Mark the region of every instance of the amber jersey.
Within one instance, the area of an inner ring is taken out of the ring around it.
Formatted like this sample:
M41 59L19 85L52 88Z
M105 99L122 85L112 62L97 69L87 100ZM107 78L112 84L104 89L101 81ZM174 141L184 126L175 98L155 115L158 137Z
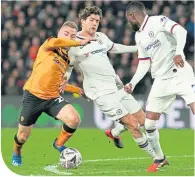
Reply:
M60 84L62 83L64 75L65 74L70 61L70 59L67 55L67 51L63 48L68 47L76 46L81 45L79 41L70 40L66 40L62 38L55 38L51 37L44 42L39 49L35 63L34 62L32 73L30 77L27 81L24 86L24 90L28 90L31 93L39 98L47 100L50 99L58 97L60 95L59 90ZM74 87L75 89L74 85L70 91L74 92Z

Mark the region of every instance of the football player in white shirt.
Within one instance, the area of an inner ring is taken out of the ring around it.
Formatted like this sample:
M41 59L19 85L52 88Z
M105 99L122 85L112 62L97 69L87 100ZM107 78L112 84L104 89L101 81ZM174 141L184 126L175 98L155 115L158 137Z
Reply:
M107 55L107 52L118 53L136 52L137 48L133 46L127 46L113 43L106 35L102 33L97 31L102 15L101 9L95 6L93 7L87 7L81 12L79 16L81 21L82 30L78 34L78 38L89 37L94 37L98 40L90 43L83 47L74 47L69 50L68 55L70 56L72 65L78 64L82 72L84 77L83 86L86 96L92 100L104 113L114 121L118 121L124 125L119 131L111 131L109 137L111 137L115 140L121 132L125 130L124 126L131 132L134 139L137 144L141 149L145 151L155 160L154 152L150 146L145 135L141 133L138 122L142 125L144 125L145 115L140 106L134 98L129 94L125 92L124 87L118 91L116 80L120 82L120 79L116 79L116 74L111 64ZM68 75L67 73L67 77L68 79L71 72L71 67Z
M151 143L157 158L154 162L148 169L149 172L153 172L158 171L159 168L167 164L166 158L161 148L159 141L159 132L157 128L157 123L162 113L166 113L176 98L176 95L181 96L189 106L193 114L195 114L195 94L192 86L195 84L194 74L191 66L186 62L183 50L186 42L186 35L187 33L185 29L175 22L164 16L148 16L142 2L135 1L130 3L126 11L126 17L133 30L136 31L135 38L138 49L138 54L139 62L137 70L130 83L125 86L125 90L129 93L131 93L138 82L142 79L149 69L151 69L152 78L155 79L153 84L147 101L145 126L147 138Z

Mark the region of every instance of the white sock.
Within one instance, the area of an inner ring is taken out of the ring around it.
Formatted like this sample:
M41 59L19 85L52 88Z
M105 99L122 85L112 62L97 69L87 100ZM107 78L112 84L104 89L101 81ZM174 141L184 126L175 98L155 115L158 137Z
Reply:
M134 138L134 139L137 144L142 150L147 152L155 161L156 158L155 153L147 139L146 135L144 134L142 134L143 136L139 138Z
M114 127L111 131L112 135L115 137L117 137L122 133L127 130L124 126L124 125L121 124L121 123L114 121Z
M159 132L157 128L157 124L158 122L159 121L155 120L146 119L145 122L146 135L149 142L150 142L151 146L153 149L156 155L156 158L159 159L163 159L164 157L164 153L162 151L161 146L159 140Z

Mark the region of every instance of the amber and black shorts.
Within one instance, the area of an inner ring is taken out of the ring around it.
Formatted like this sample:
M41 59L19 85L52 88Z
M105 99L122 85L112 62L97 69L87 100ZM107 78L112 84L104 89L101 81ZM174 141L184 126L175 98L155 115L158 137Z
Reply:
M21 115L20 113L19 123L24 126L29 126L35 124L40 115L44 112L54 118L56 118L56 117L59 112L65 105L70 104L62 97L61 96L53 99L47 100L41 99L32 94L28 91L25 90L23 94L22 106Z

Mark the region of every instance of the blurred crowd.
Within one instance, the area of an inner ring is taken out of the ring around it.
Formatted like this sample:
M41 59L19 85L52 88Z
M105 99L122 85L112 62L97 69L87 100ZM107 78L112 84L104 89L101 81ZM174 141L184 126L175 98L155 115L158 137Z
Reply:
M11 94L13 95L22 94L22 88L25 82L31 74L33 64L36 58L37 52L41 44L50 36L56 36L59 29L64 22L68 20L74 21L79 24L78 14L86 6L91 6L95 5L101 8L103 12L103 17L98 31L105 33L113 42L120 43L127 45L135 45L134 34L129 29L124 14L126 8L130 1L114 1L108 0L86 1L67 1L2 1L1 4L1 61L2 72L1 76L2 84L2 95ZM194 1L178 1L170 0L168 1L155 1L143 2L148 10L148 15L157 15L162 14L177 22L184 27L188 31L187 42L185 49L186 59L194 68ZM115 68L116 72L120 77L124 83L128 83L136 71L138 62L136 54L129 54L131 53L121 55L109 54L111 62ZM150 74L148 73L135 89L135 94L141 94L146 93L150 89L152 80ZM78 69L75 69L69 82L82 87L82 78Z

